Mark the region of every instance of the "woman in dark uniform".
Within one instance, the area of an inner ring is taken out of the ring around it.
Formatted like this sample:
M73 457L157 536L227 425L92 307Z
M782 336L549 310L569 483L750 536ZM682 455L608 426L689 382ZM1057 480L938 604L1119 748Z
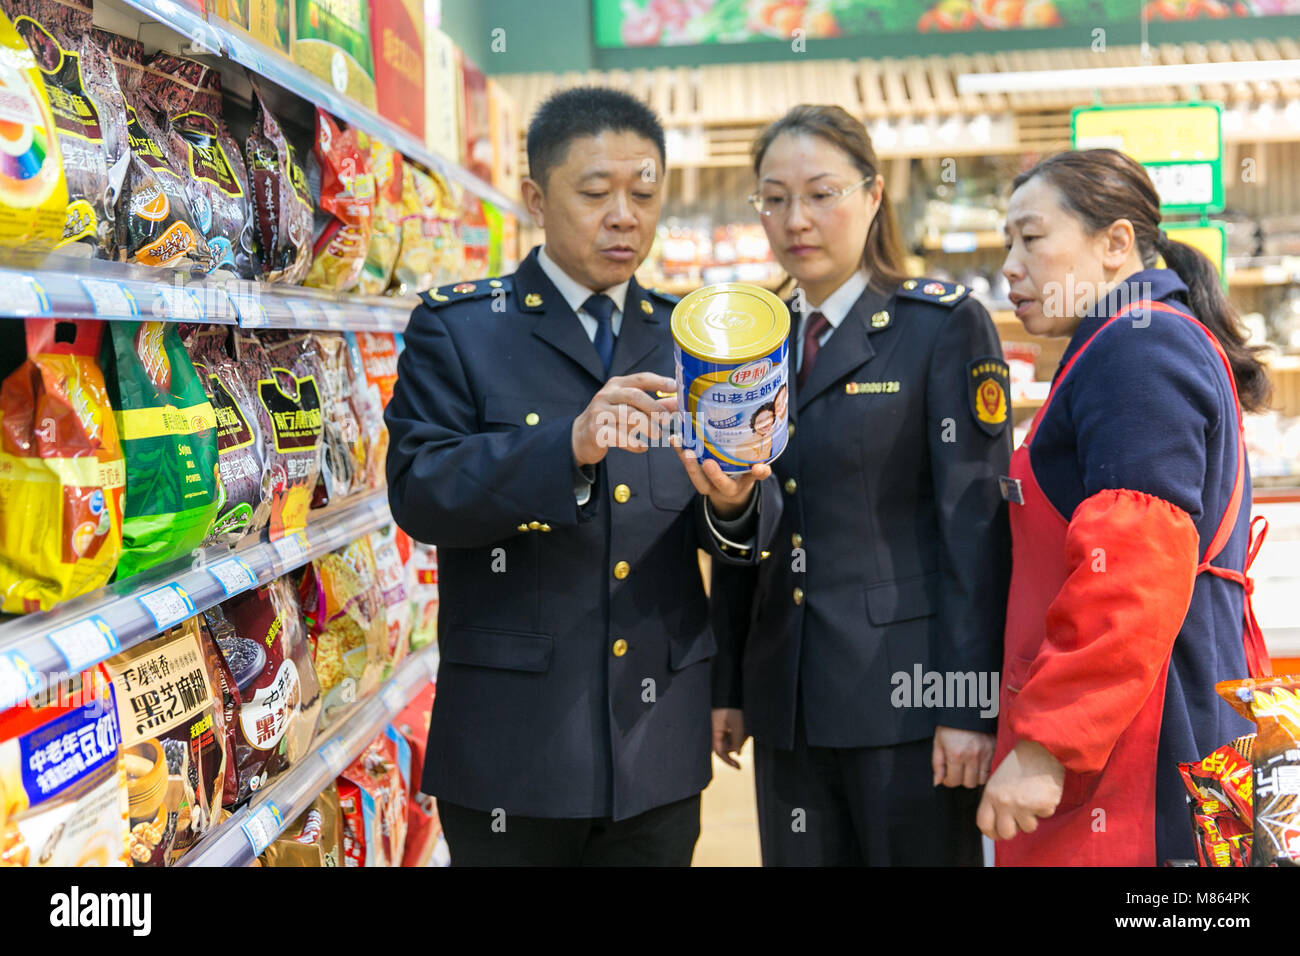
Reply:
M1049 397L1012 461L1008 491L1015 557L1009 605L995 770L979 810L980 829L996 840L998 865L1151 865L1195 855L1178 763L1195 761L1252 728L1214 690L1215 682L1266 672L1268 659L1243 587L1250 532L1250 481L1241 434L1241 410L1266 407L1269 385L1207 258L1161 231L1159 197L1141 165L1114 150L1086 150L1056 154L1016 179L1007 216L1008 255L1004 267L1017 315L1031 333L1071 337Z
M997 485L1011 454L1007 370L991 318L962 286L904 277L900 239L870 139L861 123L836 106L800 106L767 128L753 145L757 190L752 198L776 257L793 279L791 361L797 372L788 402L791 440L773 467L785 493L782 522L772 551L753 575L717 568L713 586L728 598L714 621L721 648L715 662L714 750L727 763L752 733L763 863L819 865L978 864L982 856L973 813L991 761L1009 552L1006 516Z

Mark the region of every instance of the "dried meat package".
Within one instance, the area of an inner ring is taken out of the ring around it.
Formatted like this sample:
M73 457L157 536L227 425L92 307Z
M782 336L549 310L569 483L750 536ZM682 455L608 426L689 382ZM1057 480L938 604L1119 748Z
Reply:
M216 824L221 809L226 774L227 744L222 718L224 708L217 647L200 630L197 617L104 662L114 685L128 787L130 821L129 856L134 866L169 866L176 862Z
M0 9L0 81L5 93L3 105L6 128L0 162L0 246L26 246L38 251L47 251L62 239L68 195L62 164L56 123L42 74L31 51L4 13Z
M314 224L313 261L304 285L341 292L352 290L359 281L365 264L371 237L375 197L374 178L370 171L368 151L361 135L353 128L342 128L328 113L318 109L314 144L306 175L313 194L318 200Z
M82 252L89 257L115 258L114 208L129 162L124 105L113 68L92 35L92 12L89 0L0 0L15 28L29 46L42 73L56 125L68 193L68 200L60 248L66 252Z
M320 507L363 490L366 486L367 464L371 446L371 437L364 422L365 395L354 392L350 359L344 334L335 332L313 332L308 335L308 347L319 360L322 371L321 384L325 455L322 470L322 480L312 507Z
M304 171L277 121L266 107L254 83L257 113L246 142L248 175L253 209L253 237L259 276L264 281L294 285L301 283L307 276L312 264L313 205Z
M377 140L369 139L370 167L374 177L375 194L371 236L359 285L359 292L372 295L381 295L387 290L391 282L400 247L400 223L402 212L403 168L405 164L401 154Z
M233 740L233 774L227 774L224 801L228 809L240 804L310 752L321 709L320 688L310 657L298 603L288 579L280 577L266 585L244 593L203 613L224 659L233 685L225 688L228 722Z
M1257 724L1257 733L1250 747L1250 757L1253 767L1253 839L1251 844L1250 865L1255 867L1300 865L1300 674L1219 682L1215 690L1240 713Z
M143 68L142 94L161 111L170 154L180 160L190 179L192 206L211 253L213 269L228 269L243 278L254 278L252 223L245 166L241 151L226 127L221 112L221 76L214 68L194 60L159 53Z
M344 338L346 351L349 386L349 398L357 416L361 431L364 454L361 487L374 490L382 487L385 480L385 469L389 439L387 427L383 417L384 407L378 386L370 383L366 374L365 359L360 349L358 340L353 333L345 333Z
M269 419L260 408L255 381L244 366L234 359L228 344L235 330L224 326L195 326L183 330L184 342L205 393L216 414L220 486L217 516L209 530L208 540L213 543L234 544L267 526L272 509L273 486L277 478L286 479L283 461L277 460L267 467L267 451L271 441L264 428Z
M277 469L273 482L273 496L270 530L273 539L305 527L308 513L322 470L324 446L324 370L306 334L289 332L265 332L256 337L245 332L237 334L238 359L256 383L259 402L265 411L274 452L283 458L283 469Z
M128 792L112 685L98 666L60 684L35 706L19 706L0 713L0 867L126 866L128 831Z
M0 611L19 614L45 609L106 584L117 567L123 544L123 492L126 470L118 428L98 359L105 322L28 319L25 327L28 359L0 384L0 597Z
M123 551L118 567L118 579L188 554L202 544L218 511L220 485L215 412L206 395L174 323L153 321L145 322L112 322L104 350L106 384L115 412L126 463L127 480L123 528Z
M117 210L117 237L123 259L155 267L191 268L204 274L211 269L212 255L195 211L189 176L174 155L153 106L140 90L144 75L141 44L129 38L96 32L104 41L117 74L125 101L130 158Z
M379 684L388 642L386 610L374 556L367 538L361 537L344 548L313 560L306 569L299 584L299 595L324 703L321 726L328 726L354 702L370 694Z
M343 864L348 867L400 867L405 852L410 773L410 750L401 734L390 725L368 745L338 779L342 824Z

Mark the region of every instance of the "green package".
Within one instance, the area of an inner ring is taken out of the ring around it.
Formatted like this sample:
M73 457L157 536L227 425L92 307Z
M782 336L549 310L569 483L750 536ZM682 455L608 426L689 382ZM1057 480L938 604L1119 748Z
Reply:
M103 366L126 462L122 555L117 568L118 580L189 553L201 546L218 510L221 498L215 411L207 398L174 323L150 322L107 322L112 334L105 341Z

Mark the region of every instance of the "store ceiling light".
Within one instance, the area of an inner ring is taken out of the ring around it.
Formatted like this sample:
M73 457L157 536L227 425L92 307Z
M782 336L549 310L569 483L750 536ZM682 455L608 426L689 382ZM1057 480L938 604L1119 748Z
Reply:
M1210 83L1273 81L1300 79L1300 60L1265 61L1091 68L1059 70L962 74L957 79L958 94L1033 92L1113 88L1156 87Z

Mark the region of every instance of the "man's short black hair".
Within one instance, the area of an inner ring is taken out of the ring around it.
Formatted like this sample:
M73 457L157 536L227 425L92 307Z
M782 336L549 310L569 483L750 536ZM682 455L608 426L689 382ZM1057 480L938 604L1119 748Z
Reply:
M606 131L635 133L656 144L662 167L666 156L664 130L657 116L645 103L626 93L609 88L586 86L567 89L552 95L539 106L530 123L526 142L530 177L544 188L551 170L562 163L569 144L575 139L586 136L596 136Z

